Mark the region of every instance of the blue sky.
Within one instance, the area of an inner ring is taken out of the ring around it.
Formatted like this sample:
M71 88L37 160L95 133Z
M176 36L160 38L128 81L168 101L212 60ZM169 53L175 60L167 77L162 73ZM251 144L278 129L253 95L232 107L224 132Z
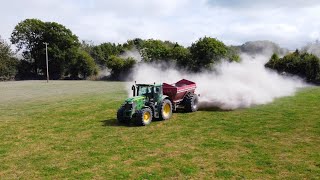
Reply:
M96 44L109 41L122 43L128 39L139 37L142 38L154 38L175 41L187 46L189 45L200 37L207 36L215 37L223 41L227 44L241 44L247 41L260 40L271 40L285 47L292 49L298 48L306 44L320 38L320 1L312 0L284 0L280 1L272 0L267 1L261 0L197 0L119 0L115 1L101 0L48 0L44 1L38 0L11 0L1 2L0 20L1 24L0 29L0 34L3 38L8 39L15 25L19 22L27 18L36 18L46 21L55 21L64 25L75 33L82 40L91 40Z

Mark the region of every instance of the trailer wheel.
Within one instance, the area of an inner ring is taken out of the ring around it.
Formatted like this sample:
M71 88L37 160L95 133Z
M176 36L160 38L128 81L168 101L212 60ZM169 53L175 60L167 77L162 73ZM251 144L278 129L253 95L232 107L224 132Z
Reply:
M195 94L191 94L187 96L186 95L185 106L185 110L188 112L194 112L198 110L198 96Z
M172 104L170 100L166 99L164 99L161 105L160 110L160 117L159 115L160 119L159 117L160 120L165 120L169 119L172 115Z
M142 109L137 111L135 115L135 124L138 125L143 125L141 126L149 125L152 121L153 116L152 111L150 108L144 108Z
M125 119L123 113L124 115L125 107L124 108L123 106L119 108L117 112L117 121L120 123L127 123L128 121L129 120Z

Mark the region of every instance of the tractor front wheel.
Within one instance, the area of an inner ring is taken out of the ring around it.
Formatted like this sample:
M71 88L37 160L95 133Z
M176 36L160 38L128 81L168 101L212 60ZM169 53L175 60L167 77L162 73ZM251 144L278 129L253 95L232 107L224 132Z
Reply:
M137 111L135 115L135 121L136 125L143 125L141 126L149 125L151 123L153 116L152 112L150 108L144 108L142 109Z
M166 99L164 99L161 105L160 110L161 111L160 114L160 120L165 120L169 119L172 115L172 104L170 100Z
M126 120L124 116L125 106L124 108L123 106L119 108L117 112L117 121L120 123L127 123L128 122L127 118Z

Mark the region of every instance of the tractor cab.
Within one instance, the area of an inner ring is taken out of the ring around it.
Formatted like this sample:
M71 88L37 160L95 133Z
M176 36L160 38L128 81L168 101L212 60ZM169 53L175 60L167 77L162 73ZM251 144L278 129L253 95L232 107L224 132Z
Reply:
M137 84L134 86L132 86L133 94L133 96L144 96L150 101L157 102L162 96L162 86L160 83L159 85L153 84L154 85L148 84Z

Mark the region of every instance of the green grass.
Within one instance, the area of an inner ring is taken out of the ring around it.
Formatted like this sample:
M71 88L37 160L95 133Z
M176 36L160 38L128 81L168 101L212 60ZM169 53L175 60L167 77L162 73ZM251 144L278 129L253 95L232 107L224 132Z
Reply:
M175 113L171 119L163 122L153 122L150 126L144 127L127 126L117 125L115 117L117 109L125 98L124 83L114 82L70 81L53 81L48 84L43 81L25 81L0 83L0 179L59 179L63 178L80 179L180 179L231 179L319 179L320 171L320 88L316 87L304 89L298 92L296 96L281 98L270 104L232 111L199 111L191 114Z

